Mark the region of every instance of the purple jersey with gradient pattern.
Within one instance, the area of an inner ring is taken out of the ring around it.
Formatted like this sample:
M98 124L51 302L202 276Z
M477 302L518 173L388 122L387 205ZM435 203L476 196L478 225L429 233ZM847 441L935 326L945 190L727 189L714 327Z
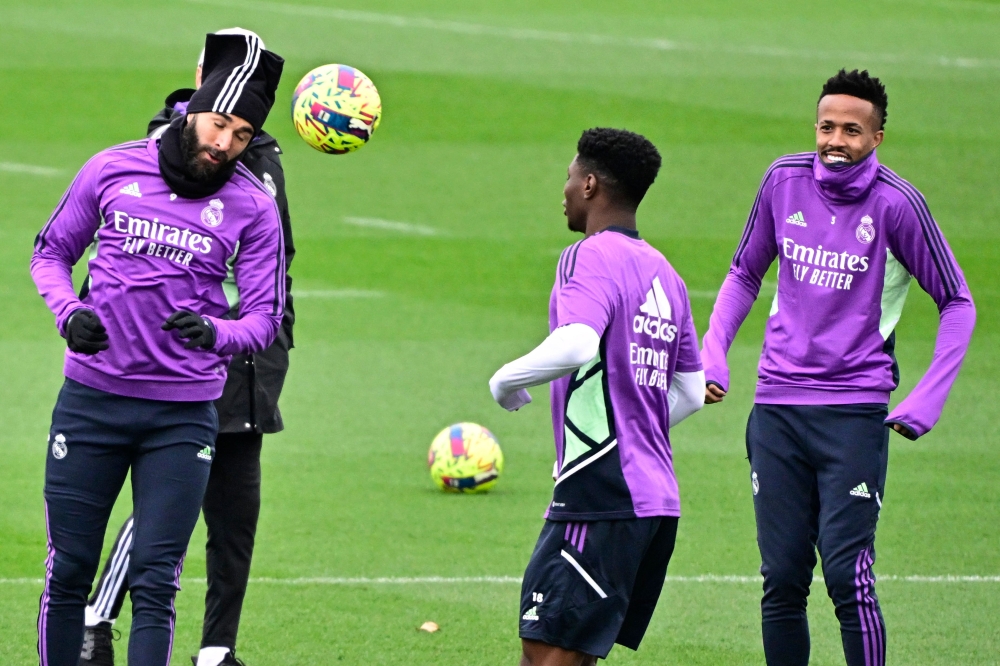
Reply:
M600 520L680 515L680 500L673 465L669 433L668 392L675 372L695 372L702 369L686 286L664 256L630 230L613 227L574 244L562 253L550 301L550 330L573 323L587 324L601 336L598 356L575 372L551 383L551 406L559 475L546 517L551 520Z

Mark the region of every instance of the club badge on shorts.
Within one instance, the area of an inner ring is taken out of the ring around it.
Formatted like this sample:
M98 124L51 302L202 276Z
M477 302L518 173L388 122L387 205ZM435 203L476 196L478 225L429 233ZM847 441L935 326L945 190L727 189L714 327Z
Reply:
M51 448L53 457L60 460L65 458L68 453L68 449L65 436L61 434L56 434Z
M759 491L759 482L757 473L753 471L751 479L753 495L756 496Z

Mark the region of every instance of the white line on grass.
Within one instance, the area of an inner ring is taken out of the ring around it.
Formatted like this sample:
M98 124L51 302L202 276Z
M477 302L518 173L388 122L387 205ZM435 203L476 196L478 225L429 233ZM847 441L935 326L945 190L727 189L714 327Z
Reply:
M193 3L272 12L290 15L332 19L336 21L386 25L398 28L416 28L467 35L496 37L508 39L591 45L621 46L660 51L677 51L721 53L743 56L756 56L795 59L805 58L842 61L846 59L872 62L903 63L949 67L1000 69L1000 59L960 57L838 52L748 45L736 46L717 44L695 44L660 38L637 38L585 33L578 33L494 26L483 24L314 6L247 0L186 0Z
M44 176L49 177L58 176L62 174L64 170L53 168L19 163L7 162L0 162L0 171L14 173L19 173L38 176Z
M292 293L293 298L319 298L342 299L352 299L381 298L387 295L385 292L371 290L351 289L335 289L331 290L294 290Z
M454 584L477 583L512 584L521 584L521 577L500 576L448 577L432 576L425 577L337 577L295 578L251 578L251 583L286 585L348 585L371 584Z
M345 217L343 221L349 225L405 233L429 236L439 234L438 230L427 226L421 225L387 220L376 218L352 217Z
M414 584L467 584L471 583L518 584L522 582L521 577L509 576L486 576L456 577L427 576L423 577L310 577L290 578L262 577L250 578L252 584L286 585L290 586L309 585L389 585ZM953 584L958 583L1000 583L1000 575L943 575L935 576L913 575L906 576L890 575L877 575L876 580L880 582L935 583ZM668 575L666 583L706 583L759 584L763 581L761 576L725 575L710 575L678 576ZM43 578L0 578L0 585L43 585ZM206 584L205 578L184 578L181 582L189 584ZM814 582L823 583L822 577L815 577Z
M1000 576L962 575L946 575L934 576L912 575L905 576L886 574L875 575L878 582L940 583L1000 583ZM721 583L760 584L763 580L762 576L714 575L684 576L667 576L667 582L692 583ZM817 576L813 580L818 583L823 583L823 576Z

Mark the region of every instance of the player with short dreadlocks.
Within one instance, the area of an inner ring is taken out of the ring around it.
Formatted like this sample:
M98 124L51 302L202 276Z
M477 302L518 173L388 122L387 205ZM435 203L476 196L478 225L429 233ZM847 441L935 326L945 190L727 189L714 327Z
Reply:
M968 347L975 320L974 304L963 275L921 193L878 161L875 150L883 141L888 99L882 82L865 72L842 70L825 83L817 105L816 152L782 156L766 172L727 277L718 296L703 345L707 404L722 401L730 384L726 354L759 293L763 277L776 258L779 262L778 285L766 328L755 401L746 432L763 580L762 620L764 649L768 666L806 666L811 646L805 606L819 547L824 580L839 619L845 656L849 666L884 666L887 636L874 586L875 528L884 499L890 428L910 440L923 436L936 424ZM912 277L935 301L941 317L932 365L908 396L889 414L889 395L899 384L894 333Z

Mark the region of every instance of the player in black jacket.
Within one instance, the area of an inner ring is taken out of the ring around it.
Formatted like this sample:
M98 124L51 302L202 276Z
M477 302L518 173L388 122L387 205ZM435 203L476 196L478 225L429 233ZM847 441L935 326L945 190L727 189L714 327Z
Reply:
M209 535L206 548L208 585L200 656L191 658L196 666L240 665L234 654L240 616L248 580L260 505L260 457L263 435L281 431L284 427L277 402L288 370L294 319L291 291L291 277L286 277L286 307L276 341L262 353L233 356L223 394L215 403L219 420L215 455L202 508ZM122 527L108 557L99 582L86 608L86 630L79 666L114 666L111 626L119 614L128 588L127 573L133 525L131 515ZM281 216L287 272L295 253L278 142L263 130L252 142L240 159L276 199ZM176 114L184 113L194 89L179 89L167 97L164 108L148 123L149 137L163 131ZM230 280L224 285L231 305L230 318L238 318L239 304L234 282ZM202 66L200 61L196 73L196 86L201 86ZM244 34L240 29L229 29L217 34Z

